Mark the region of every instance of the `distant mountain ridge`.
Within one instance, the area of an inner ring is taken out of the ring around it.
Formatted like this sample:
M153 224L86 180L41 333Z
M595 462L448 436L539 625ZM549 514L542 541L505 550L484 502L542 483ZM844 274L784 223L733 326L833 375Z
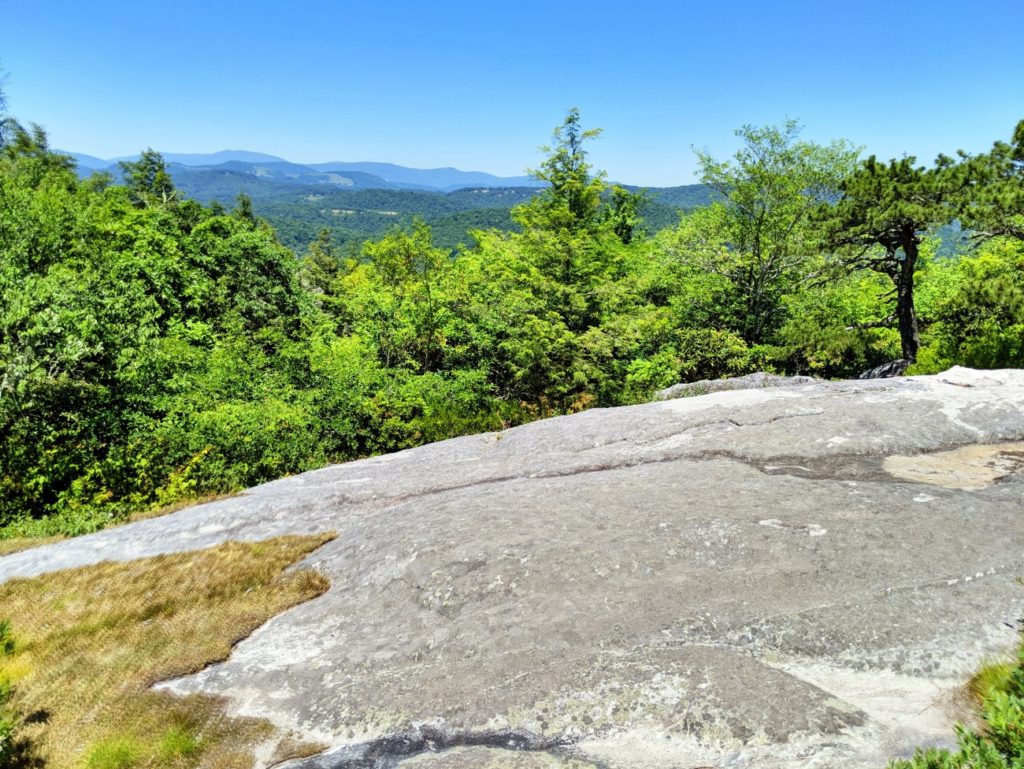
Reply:
M500 177L486 172L464 171L451 167L428 169L416 169L389 163L373 162L333 162L329 163L312 164L310 167L323 171L359 172L371 174L392 183L434 187L447 191L468 188L518 187L538 187L543 185L531 176Z
M385 162L348 162L340 161L310 164L297 164L276 156L241 150L224 150L212 153L161 153L175 176L203 174L239 174L286 184L317 185L322 184L350 189L413 189L446 192L469 188L539 187L543 184L528 176L502 177L484 172L462 170L450 167L427 169L411 168ZM65 152L78 162L80 174L87 175L95 171L108 171L117 174L119 162L137 160L138 155L117 157L107 160L78 152Z
M207 154L163 153L178 193L206 204L217 202L228 207L236 206L239 194L248 196L257 215L269 221L285 245L302 252L325 228L338 248L355 247L396 227L408 227L418 217L431 225L436 243L448 249L471 241L473 230L493 228L504 230L517 228L510 211L531 198L544 186L531 177L500 177L492 174L451 168L417 169L381 162L342 162L296 164L275 156L239 150L228 150ZM680 213L705 205L719 198L711 188L701 184L662 188L628 187L645 195L641 211L646 231L653 233L678 222ZM120 182L121 170L117 163L134 157L107 160L80 153L68 152L77 162L80 176L106 171Z

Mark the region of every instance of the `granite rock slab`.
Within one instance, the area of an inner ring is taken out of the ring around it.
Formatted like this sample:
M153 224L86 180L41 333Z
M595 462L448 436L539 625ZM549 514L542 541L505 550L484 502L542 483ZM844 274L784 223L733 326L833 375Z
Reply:
M969 717L962 686L981 660L1012 647L1024 608L1024 372L954 369L939 375L763 387L587 412L330 467L268 483L232 497L80 538L0 557L0 581L108 560L124 560L288 533L337 532L337 537L300 564L320 570L332 580L327 594L276 617L236 647L228 661L163 686L173 691L223 694L234 712L259 716L331 749L290 766L312 768L637 769L651 767L879 767L919 745L950 745L953 721Z

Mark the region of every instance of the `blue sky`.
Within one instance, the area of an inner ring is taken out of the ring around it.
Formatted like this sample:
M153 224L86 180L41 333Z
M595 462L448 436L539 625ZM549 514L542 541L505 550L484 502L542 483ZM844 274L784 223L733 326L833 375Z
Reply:
M819 142L843 137L885 158L909 153L929 161L940 151L983 151L996 139L1008 139L1016 122L1024 117L1024 4L1009 1L765 2L534 2L460 2L231 1L111 2L3 1L0 53L10 111L21 120L42 123L55 146L110 158L151 147L168 152L205 152L228 148L269 152L295 161L378 160L418 167L448 166L514 176L541 161L536 147L546 142L570 105L580 106L585 125L605 130L591 148L591 161L616 181L668 186L694 182L693 145L723 157L736 149L735 127L798 118L806 137Z

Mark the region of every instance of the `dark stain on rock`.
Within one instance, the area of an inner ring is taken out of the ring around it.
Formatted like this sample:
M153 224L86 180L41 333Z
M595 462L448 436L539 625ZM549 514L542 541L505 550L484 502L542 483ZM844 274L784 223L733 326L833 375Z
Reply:
M423 725L413 729L366 742L331 750L321 754L287 764L288 769L393 769L402 761L420 753L441 751L458 747L487 747L513 751L549 752L572 744L563 737L545 737L527 732L508 730L491 730L460 732L427 725Z

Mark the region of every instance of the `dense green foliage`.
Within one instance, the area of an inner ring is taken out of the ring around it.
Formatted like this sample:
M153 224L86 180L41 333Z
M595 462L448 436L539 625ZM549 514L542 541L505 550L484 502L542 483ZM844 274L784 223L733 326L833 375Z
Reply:
M952 365L1024 366L1024 244L1008 231L951 248L928 230L967 214L992 221L988 184L1000 184L997 200L1012 202L1013 150L997 144L992 155L940 163L928 173L903 162L854 166L854 152L842 142L824 147L800 140L796 125L741 129L742 149L727 163L699 156L708 188L717 188L717 202L694 209L665 228L651 226L649 195L608 185L586 160L587 132L574 109L558 129L536 176L547 184L540 190L466 190L434 197L471 229L456 251L407 208L382 235L359 246L338 238L332 220L304 219L296 253L258 216L260 201L241 196L233 208L193 201L175 187L160 155L149 151L125 167L122 186L102 175L80 180L69 158L49 151L44 134L9 123L0 163L0 535L86 532L143 510L202 495L222 493L334 462L593 406L636 402L675 382L763 371L849 376L907 353L891 308L892 275L862 268L847 249L899 262L907 244L893 248L870 228L908 208L899 197L925 174L948 174L947 193L913 221L912 306L921 325L917 372ZM357 189L367 208L425 193ZM875 193L860 192L870 175L886 177ZM505 218L497 227L472 212L493 210ZM911 181L890 184L893 169Z
M956 211L965 224L983 237L1007 236L1019 240L1024 240L1024 120L1016 126L1010 143L997 141L989 153L971 158L960 152L962 163L952 171L960 184L962 194L956 200ZM947 158L940 158L940 162L948 165L953 162Z
M1009 667L1004 677L984 693L981 714L984 728L977 730L961 725L957 726L958 751L932 748L918 751L912 759L891 762L890 769L1017 769L1024 765L1024 644L1019 649L1016 665Z
M713 232L718 249L704 258L705 268L721 275L729 282L737 304L735 313L740 326L738 330L746 341L755 344L771 339L785 314L781 298L795 289L808 273L807 265L815 249L816 231L807 226L812 212L837 191L853 167L857 152L841 141L825 147L799 140L796 121L788 121L782 128L746 126L736 133L745 142L732 161L720 162L703 153L698 153L704 182L720 192L725 201L701 226L702 238Z
M924 236L928 228L949 221L950 211L948 204L956 183L941 165L931 169L916 168L912 156L881 164L873 156L842 181L840 199L833 205L822 206L823 228L831 245L839 248L844 267L873 270L888 276L893 284L896 301L895 315L900 333L902 359L915 363L920 345L919 327L913 295L916 270Z

